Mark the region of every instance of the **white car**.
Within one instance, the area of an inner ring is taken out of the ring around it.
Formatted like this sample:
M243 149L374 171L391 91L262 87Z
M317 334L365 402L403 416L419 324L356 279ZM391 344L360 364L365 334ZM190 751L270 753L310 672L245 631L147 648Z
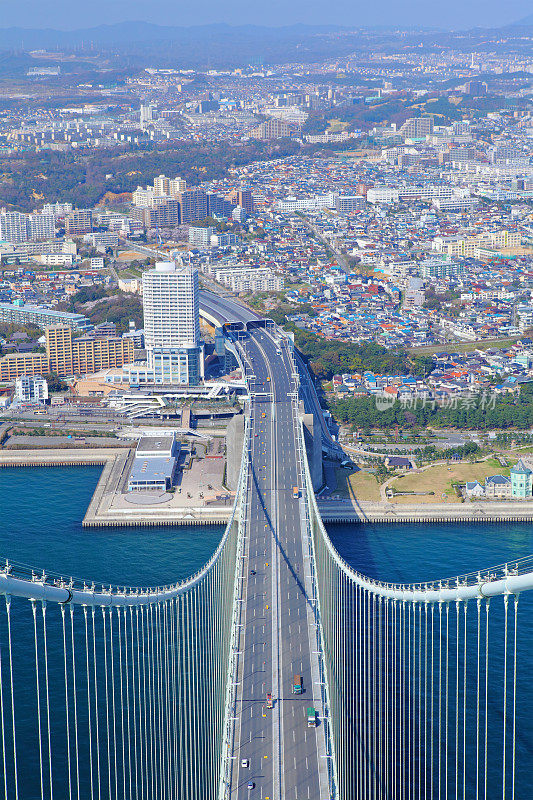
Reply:
M249 766L249 759L245 758L244 757L241 761L241 768L248 768Z

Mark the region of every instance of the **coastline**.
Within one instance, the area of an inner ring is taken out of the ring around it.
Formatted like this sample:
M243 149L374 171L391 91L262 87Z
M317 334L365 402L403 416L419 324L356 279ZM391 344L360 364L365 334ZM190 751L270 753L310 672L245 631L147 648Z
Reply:
M102 472L82 522L83 527L118 526L154 526L226 524L230 517L232 507L227 505L215 505L192 507L167 504L118 506L112 502L121 492L134 451L123 448L106 448L104 449L0 451L0 467L104 466ZM533 521L533 502L484 502L425 504L412 505L375 502L362 502L355 505L348 501L336 501L318 500L318 507L325 524L357 523L361 524L384 523L394 524L409 523L484 523L526 522Z

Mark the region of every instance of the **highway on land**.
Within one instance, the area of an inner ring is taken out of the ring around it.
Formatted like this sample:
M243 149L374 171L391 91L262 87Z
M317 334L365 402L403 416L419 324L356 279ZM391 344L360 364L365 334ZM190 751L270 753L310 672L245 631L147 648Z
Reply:
M322 715L316 655L316 636L306 583L305 571L308 561L304 554L303 498L293 496L293 486L301 490L303 480L295 435L295 414L290 395L296 390L286 342L281 343L263 329L255 329L244 335L241 344L245 351L251 389L251 465L249 476L246 537L239 639L239 663L231 797L241 800L257 797L266 800L324 800L328 797L323 726L308 727L306 712L309 706L316 707L318 721ZM295 673L303 677L304 693L294 695L292 688ZM267 708L266 696L272 694L273 709Z

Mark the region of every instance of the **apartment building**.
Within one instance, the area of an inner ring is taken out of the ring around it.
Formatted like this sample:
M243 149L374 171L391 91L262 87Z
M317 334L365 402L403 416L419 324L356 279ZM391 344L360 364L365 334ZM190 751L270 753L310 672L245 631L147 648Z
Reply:
M73 339L72 329L65 325L57 325L46 329L46 353L8 354L0 359L0 380L11 381L23 376L36 376L54 372L62 377L91 374L100 370L119 367L134 361L134 345L131 339L115 337L96 338L89 336Z
M430 117L411 118L407 119L399 129L399 134L406 139L422 138L433 133L433 117L429 116Z
M186 224L193 221L204 220L208 215L207 196L205 191L200 189L187 189L178 195L180 209L181 223Z
M232 269L219 269L215 271L215 277L216 281L229 287L233 292L282 291L284 282L282 277L274 274L269 268L234 268Z
M53 239L55 234L55 216L51 214L37 213L29 215L14 211L6 211L4 208L0 213L0 238L11 243L18 244L34 240Z
M78 209L68 214L65 219L65 232L69 235L80 235L92 232L92 211L89 209Z
M242 207L250 216L254 211L254 203L252 193L250 189L238 188L240 189L234 189L226 198L231 204Z
M12 304L4 303L0 303L0 322L15 324L34 324L44 329L48 326L60 324L76 330L87 331L92 328L92 324L88 318L81 314L57 311L39 306L27 304L23 304L22 301L17 300Z
M521 241L521 237L519 231L512 231L503 230L492 232L486 232L474 237L458 238L448 239L444 237L436 237L433 241L433 249L451 256L474 257L480 257L480 251L520 247Z
M285 122L279 119L272 118L262 123L250 132L251 137L261 140L268 140L287 137L291 136L295 129Z
M134 349L132 341L115 336L103 337L84 336L77 339L72 339L72 330L65 326L56 326L46 329L46 349L51 371L60 375L91 374L103 369L119 367L134 360Z
M0 381L13 381L22 376L36 376L48 374L50 371L49 363L47 355L40 353L11 353L0 358Z

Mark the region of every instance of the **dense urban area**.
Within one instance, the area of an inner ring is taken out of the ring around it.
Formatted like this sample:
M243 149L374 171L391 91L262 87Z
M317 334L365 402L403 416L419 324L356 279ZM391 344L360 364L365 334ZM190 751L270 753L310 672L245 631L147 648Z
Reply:
M44 403L66 408L113 410L127 419L142 412L157 416L162 398L180 385L192 398L224 379L224 397L235 397L230 386L243 378L217 345L217 330L191 318L176 343L175 365L164 363L152 330L147 333L147 290L160 262L172 262L192 298L192 317L198 316L197 289L236 296L250 308L284 326L309 365L336 436L353 448L350 467L365 465L380 483L395 474L394 463L384 464L383 446L401 471L443 456L439 431L462 431L454 458L487 458L497 446L533 443L533 290L531 52L524 45L529 27L519 26L490 34L408 34L399 48L398 37L366 32L340 40L309 38L302 61L285 63L276 48L241 63L205 69L193 56L187 65L173 59L169 43L157 59L146 44L141 65L125 69L125 53L92 55L79 46L46 48L6 58L1 79L5 95L0 113L0 356L1 403L10 418ZM340 492L343 476L330 480L330 490Z
M384 800L531 798L533 736L532 632L533 596L533 15L511 23L510 16L525 0L502 4L345 3L175 3L168 0L47 4L24 0L3 7L0 25L0 719L3 799L127 800ZM348 24L365 13L379 25ZM465 29L477 13L480 27Z

